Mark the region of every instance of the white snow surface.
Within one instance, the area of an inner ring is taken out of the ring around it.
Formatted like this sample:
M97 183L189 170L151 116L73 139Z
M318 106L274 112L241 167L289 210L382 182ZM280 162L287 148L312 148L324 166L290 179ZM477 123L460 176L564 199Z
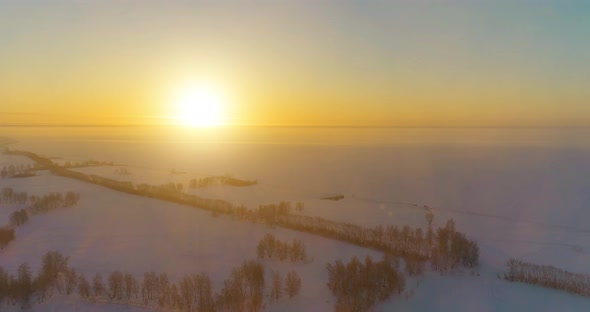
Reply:
M458 131L432 129L428 131L384 130L386 139L372 139L376 134L356 130L357 144L349 144L336 129L328 129L316 137L304 132L304 142L286 138L286 134L263 138L223 136L219 143L196 138L171 139L163 133L156 139L146 139L133 132L129 135L84 133L65 138L49 135L42 140L32 135L3 134L16 136L20 142L10 146L68 160L97 160L112 161L129 169L132 175L115 175L113 167L92 167L75 170L138 183L157 184L188 181L192 177L229 174L246 179L258 179L259 185L247 187L212 187L190 191L201 196L222 199L252 207L282 200L305 202L304 214L367 226L395 224L426 227L423 204L434 208L436 225L443 225L447 218L455 218L458 229L479 242L481 265L475 270L480 276L473 276L466 270L443 276L432 272L420 277L408 279L407 291L376 307L375 311L590 311L590 299L564 292L505 281L496 277L504 270L504 262L511 257L542 264L550 264L573 272L590 273L590 228L587 221L590 209L590 160L589 131L472 130ZM347 260L354 255L380 257L378 252L306 234L218 217L197 209L120 193L97 186L41 173L33 178L0 180L0 187L8 186L40 195L53 191L77 191L82 195L78 206L34 217L29 224L17 229L17 239L0 253L0 265L13 272L21 262L28 261L35 271L39 267L41 255L50 250L57 250L71 257L71 265L87 275L121 269L139 275L146 271L167 272L173 280L187 273L209 272L219 290L219 283L244 260L255 258L255 245L266 232L283 239L302 238L314 260L311 264L267 263L267 268L285 272L296 269L303 278L303 292L294 301L284 300L270 307L270 311L331 311L334 300L326 286L325 263L339 259ZM35 309L39 311L69 310L75 305L79 311L119 311L120 307L59 298ZM319 198L338 194L346 195L342 201L327 201ZM7 212L0 208L0 218L7 219ZM172 168L185 174L170 174ZM12 158L1 162L26 161Z

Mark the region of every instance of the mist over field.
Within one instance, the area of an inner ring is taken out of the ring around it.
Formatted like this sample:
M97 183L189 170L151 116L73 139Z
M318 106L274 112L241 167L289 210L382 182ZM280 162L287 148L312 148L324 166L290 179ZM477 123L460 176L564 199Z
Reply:
M427 267L425 275L408 276L403 296L394 296L375 306L376 310L448 311L493 310L507 311L518 309L535 297L544 298L536 310L551 311L566 306L579 309L590 305L584 297L502 280L506 261L511 258L526 262L551 265L567 271L586 274L590 244L587 222L590 178L590 144L584 139L590 132L585 129L495 129L309 128L225 129L216 133L215 141L208 139L207 129L140 127L4 127L2 136L11 139L4 148L34 152L84 175L130 182L134 185L183 185L183 191L200 197L224 200L235 206L255 207L285 201L305 205L301 214L369 228L394 225L427 228L426 211L433 211L433 226L444 227L447 220L453 218L457 229L479 244L479 264L472 269L461 269L439 274ZM27 178L2 178L2 187L37 195L70 191L80 193L80 202L76 206L33 218L29 223L16 228L16 239L0 251L0 264L9 272L16 272L22 262L29 262L33 273L40 269L40 260L46 252L56 250L70 257L70 265L88 276L119 270L141 277L145 271L167 272L172 282L181 281L184 273L208 272L215 288L222 288L224 278L244 260L256 258L256 243L268 232L284 240L301 239L313 261L307 264L267 263L273 271L286 273L296 268L304 284L299 299L268 302L266 308L271 311L296 310L320 311L332 309L332 297L326 286L326 263L340 259L346 262L353 256L381 258L376 251L321 237L266 225L245 223L184 206L118 192L84 182L57 176L42 170ZM190 188L190 180L209 176L222 176L255 181L254 185L245 187L217 186ZM46 311L68 305L72 298L58 297L33 306L33 310ZM122 308L116 301L100 303L79 302L84 308L105 311ZM1 166L31 164L31 160L21 156L3 154ZM0 215L2 223L7 223L11 212L18 208L5 203ZM342 196L341 200L324 200L333 196Z

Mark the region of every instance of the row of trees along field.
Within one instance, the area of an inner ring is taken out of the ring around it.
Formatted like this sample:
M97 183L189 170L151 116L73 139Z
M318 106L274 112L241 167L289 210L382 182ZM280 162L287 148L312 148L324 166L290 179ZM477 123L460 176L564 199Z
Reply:
M269 233L264 236L259 242L257 246L257 254L259 259L275 259L280 261L301 262L305 262L310 261L307 255L306 247L301 240L294 239L291 243L277 239L275 236Z
M131 303L148 307L157 307L168 310L191 311L261 311L266 305L265 300L270 304L280 299L286 295L292 298L298 294L301 288L301 279L295 271L289 272L285 280L278 272L269 272L272 277L271 286L266 287L265 270L262 264L256 261L246 261L240 266L233 269L229 278L224 281L222 289L214 294L211 278L205 273L184 275L177 283L172 282L166 273L147 272L143 274L143 279L139 280L132 274L116 270L104 277L100 274L96 274L90 279L69 266L69 259L58 252L47 252L43 257L41 269L35 277L28 264L24 263L19 266L16 276L8 273L0 265L0 305L19 305L24 309L35 303L40 303L57 293L61 295L75 295L97 302L108 302Z
M78 193L68 192L64 194L58 193L51 193L46 195L40 196L33 195L29 196L26 192L16 192L10 188L3 188L0 197L2 203L12 205L29 205L24 208L17 210L10 214L9 219L9 226L0 228L0 249L4 248L9 242L15 239L14 227L17 227L27 223L30 217L36 215L49 212L55 209L73 206L77 204L80 197Z
M451 269L459 265L470 267L477 265L479 257L479 250L476 243L455 230L454 221L450 220L445 227L434 230L430 221L426 233L420 228L413 229L407 226L400 228L394 226L367 228L351 224L335 222L323 218L291 214L292 206L290 202L284 201L277 204L262 205L255 209L250 209L243 206L235 206L228 202L221 200L203 198L179 191L177 187L161 186L154 186L146 184L135 185L130 182L124 182L93 175L89 175L69 170L55 164L48 159L32 153L14 151L10 153L26 156L42 165L49 166L53 173L105 186L120 191L144 196L157 198L208 210L215 215L228 215L252 222L263 222L320 235L368 247L374 248L416 261L423 261L433 259L433 267L437 270L443 271ZM304 210L302 204L298 203L295 208L298 211Z
M401 257L411 264L431 260L432 268L438 271L444 272L460 266L473 267L477 265L479 260L479 247L475 241L467 239L464 234L456 231L454 219L450 219L445 226L434 230L430 225L425 233L421 228L412 228L408 226L399 227L394 225L384 227L380 225L373 228L362 227L357 225L336 222L321 218L299 215L282 215L276 219L279 225L301 231L313 233L323 236L353 243L360 246L372 248Z
M52 193L42 196L36 196L32 195L29 199L30 205L26 208L21 209L14 212L10 216L10 225L15 226L20 226L28 222L29 217L39 214L46 213L55 209L69 207L77 204L79 200L79 194L72 192L68 192L64 194L58 193Z
M506 262L507 271L504 275L504 279L515 282L521 282L566 291L584 296L590 296L590 275L578 273L574 273L548 265L540 265L517 260L512 258Z
M4 166L0 171L0 177L5 178L9 178L28 177L33 176L35 171L44 169L44 167L38 164L28 164L14 165L10 164L12 165Z
M115 166L114 162L110 161L85 160L87 161L66 161L63 166L63 167L68 168L78 168L86 167L107 166Z
M6 187L1 189L0 196L0 204L3 205L25 205L29 199L28 193L26 192L18 192L13 189L9 187Z
M477 265L479 260L479 249L475 241L467 239L464 234L456 231L454 221L450 220L446 225L435 230L429 221L429 228L425 232L421 228L399 227L392 225L386 227L380 226L369 228L351 224L337 222L317 217L305 216L291 213L292 207L290 202L284 201L277 204L262 205L255 209L250 209L243 206L235 206L227 201L203 198L166 187L143 184L135 186L132 182L124 182L93 175L88 175L66 169L53 163L48 159L29 152L10 152L29 157L43 165L47 165L53 173L97 184L123 192L175 202L211 211L215 215L228 215L242 220L258 223L262 222L335 239L379 250L403 257L410 262L417 262L430 260L434 269L443 272L459 266L472 267Z
M374 304L385 300L395 293L399 294L405 289L405 279L402 273L398 271L399 267L399 261L394 257L388 256L384 256L381 261L375 261L368 255L362 263L358 258L354 257L346 264L339 260L334 263L327 264L326 268L328 272L329 278L327 285L337 299L335 307L335 311L342 312L368 311Z
M231 186L242 187L255 185L259 182L256 180L244 180L232 177L232 176L227 175L225 176L213 176L196 179L191 179L189 182L189 187L194 189L195 188L200 188L217 185L226 185Z
M53 192L42 196L31 195L29 196L27 192L19 192L9 187L4 187L0 192L0 204L5 205L29 205L32 210L43 212L43 209L47 211L62 206L67 207L76 204L79 199L79 194L72 192L66 192L65 194Z

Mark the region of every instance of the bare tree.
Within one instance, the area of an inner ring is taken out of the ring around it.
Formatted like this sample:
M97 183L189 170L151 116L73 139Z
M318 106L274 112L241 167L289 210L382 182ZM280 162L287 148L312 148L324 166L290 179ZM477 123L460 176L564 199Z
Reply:
M96 273L93 279L93 288L94 296L100 296L104 294L106 290L104 282L101 274L100 273Z
M109 275L108 280L108 285L111 297L111 299L117 298L118 300L122 299L123 289L123 274L119 271L114 271Z
M285 283L285 290L289 296L290 300L291 299L299 293L301 288L302 282L300 276L294 271L290 271L287 275Z
M84 275L80 274L78 282L78 291L80 296L84 298L86 298L90 296L90 285L88 281Z
M193 310L192 309L193 300L195 296L195 286L191 277L187 275L186 274L180 284L180 296L182 299L182 301L186 307L189 312Z
M283 285L282 287L283 283L282 277L279 272L277 272L273 271L272 273L271 296L271 302L277 300L279 300L282 295Z

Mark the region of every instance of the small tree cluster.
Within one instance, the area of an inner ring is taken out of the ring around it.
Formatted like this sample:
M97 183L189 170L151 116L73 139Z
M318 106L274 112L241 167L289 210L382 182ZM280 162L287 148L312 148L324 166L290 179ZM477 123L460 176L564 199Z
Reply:
M79 194L70 191L64 194L58 193L50 193L46 195L42 196L31 196L30 199L31 204L28 209L33 215L42 213L46 213L52 210L59 208L65 207L69 207L77 204L79 200Z
M9 220L9 224L13 226L19 226L24 224L28 222L29 216L26 210L27 209L20 209L10 214Z
M287 261L295 262L300 261L304 262L308 260L308 258L305 246L301 240L294 239L291 243L277 239L271 234L266 234L259 242L257 248L257 254L259 259L276 259L280 261Z
M43 258L43 265L41 270L37 276L33 277L29 266L26 262L19 266L16 277L8 274L0 266L0 305L4 299L10 304L20 303L22 307L26 307L30 305L30 300L36 293L38 302L41 302L56 289L61 293L70 294L76 281L72 281L72 276L75 280L76 275L75 271L67 266L68 259L56 252L49 252Z
M222 289L216 298L216 311L258 311L262 310L265 280L264 268L261 263L254 261L245 261L240 268L233 269L229 279L224 280Z
M29 197L28 196L27 192L17 192L12 189L13 188L6 187L8 188L4 188L1 190L0 199L0 203L5 204L13 205L16 204L25 205Z
M479 254L479 248L474 240L468 240L465 235L455 230L455 223L453 219L449 219L444 228L439 228L436 235L437 241L436 247L433 249L431 259L433 269L438 270L443 272L453 268L459 265L466 267L473 267L478 264Z
M29 265L27 263L23 263L18 268L16 276L8 274L1 266L0 269L0 306L4 300L8 304L14 305L18 303L23 308L28 308L30 305L30 299L34 290L34 284L33 279Z
M14 230L13 228L5 227L1 227L0 230L0 249L2 249L11 241L15 239L15 235Z
M368 311L374 304L385 300L395 293L400 293L404 290L405 284L405 279L402 273L397 270L397 262L390 257L385 257L380 261L376 262L368 255L362 263L358 258L354 257L346 264L339 260L332 264L327 264L327 268L329 276L328 287L337 298L335 309L337 311Z
M176 309L190 311L213 311L214 307L213 291L211 281L208 275L204 273L193 275L188 274L184 276L178 284L170 282L166 273L160 273L159 275L154 272L145 272L141 287L141 291L142 301L147 305L154 300L161 308L168 309Z
M506 264L507 270L503 278L509 281L521 282L556 289L563 290L585 296L590 296L590 274L573 273L553 266L545 265L540 265L526 262L513 259L509 259Z
M409 256L405 258L405 272L410 276L420 275L424 273L425 267L425 261L421 259L411 256Z
M298 295L301 289L302 283L301 279L297 272L293 271L292 271L287 274L287 276L285 282L285 290L291 300L294 296Z

